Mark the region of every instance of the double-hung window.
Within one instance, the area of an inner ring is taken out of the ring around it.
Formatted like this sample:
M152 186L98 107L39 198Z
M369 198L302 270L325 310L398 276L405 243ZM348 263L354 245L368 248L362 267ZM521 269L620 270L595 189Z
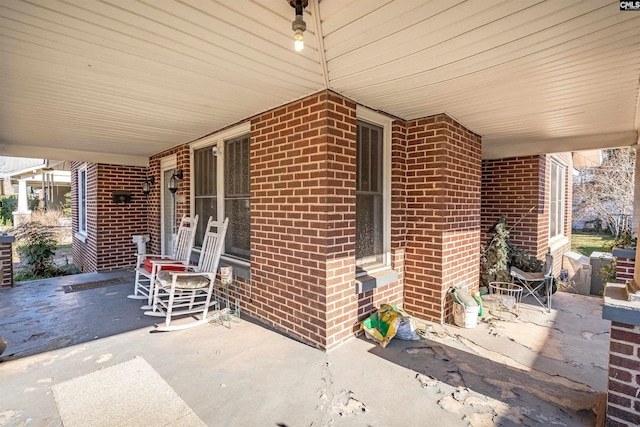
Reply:
M550 165L550 189L549 212L549 239L552 240L564 236L564 217L565 195L565 167L558 162L552 159Z
M77 169L78 207L78 234L82 236L82 237L86 237L87 233L87 170L86 164Z
M363 275L390 266L390 163L390 148L391 120L387 117L363 108L358 108L357 113L356 176L356 261L357 275Z
M192 145L192 159L193 193L192 212L199 215L199 220L195 244L196 248L201 246L207 221L210 216L217 220L229 217L229 223L225 243L224 255L243 261L250 261L250 185L249 162L250 126L246 124L212 136Z

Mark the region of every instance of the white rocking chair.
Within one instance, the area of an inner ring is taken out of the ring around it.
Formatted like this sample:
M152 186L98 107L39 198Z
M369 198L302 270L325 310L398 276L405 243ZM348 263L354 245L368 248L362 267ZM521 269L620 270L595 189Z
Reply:
M158 331L170 331L190 328L206 323L210 320L207 316L210 308L218 303L214 296L216 276L228 225L228 217L222 222L214 221L210 218L207 225L198 265L189 267L184 271L173 271L165 269L171 265L161 264L157 266L159 271L155 277L153 304L152 310L146 311L145 315L166 317L164 326L155 325ZM178 325L171 325L172 320L177 316L192 315L196 320ZM200 315L199 320L195 315Z
M157 266L161 264L166 264L174 266L169 268L184 270L184 266L189 264L191 254L195 239L196 230L198 221L198 215L192 218L184 216L181 220L173 247L172 255L142 254L137 254L136 273L135 278L134 293L128 296L128 298L135 299L147 299L147 305L142 305L142 309L150 309L153 301L153 292L154 277L157 272Z

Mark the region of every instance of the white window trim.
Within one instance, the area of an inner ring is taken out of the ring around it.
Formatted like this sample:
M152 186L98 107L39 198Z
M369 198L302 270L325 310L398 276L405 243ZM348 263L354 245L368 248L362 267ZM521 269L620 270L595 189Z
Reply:
M87 238L87 230L88 226L87 221L87 180L88 182L87 164L83 163L77 170L78 206L78 230L74 236L86 244ZM82 201L84 205L80 206L80 199L82 192L80 187L81 183L81 179L80 178L81 174L84 174L84 198ZM84 228L81 227L84 225Z
M549 199L551 196L551 185L553 185L552 165L555 163L562 172L562 179L560 187L560 193L561 207L560 218L561 232L555 236L551 236L551 210L549 210L549 245L552 249L560 247L567 243L569 239L565 235L565 231L566 223L565 225L566 203L566 188L567 166L554 156L551 156L550 161L550 178L549 183L550 187L549 194Z
M217 191L217 217L221 219L224 208L224 142L228 140L248 134L250 134L252 124L248 121L241 124L203 138L190 144L190 159L191 175L193 178L190 183L190 194L195 195L195 189L194 151L203 148L209 147L217 149ZM224 250L221 259L231 264L249 268L251 266L250 262L239 258L226 256ZM195 210L195 196L190 198L190 212L193 217ZM207 221L209 218L200 218L199 221ZM195 247L193 252L200 252Z
M167 241L166 243L167 236L164 230L164 225L167 219L165 213L164 207L166 202L165 197L165 190L168 184L165 180L164 176L164 172L168 170L177 169L177 155L173 154L160 159L160 198L161 234L160 251L164 256L169 254L164 254Z
M357 278L365 275L390 268L391 264L391 181L392 129L393 119L387 116L369 109L359 105L356 106L356 120L363 121L383 128L383 156L384 160L383 165L383 228L384 232L383 239L383 263L379 268L367 270L366 272L358 273Z

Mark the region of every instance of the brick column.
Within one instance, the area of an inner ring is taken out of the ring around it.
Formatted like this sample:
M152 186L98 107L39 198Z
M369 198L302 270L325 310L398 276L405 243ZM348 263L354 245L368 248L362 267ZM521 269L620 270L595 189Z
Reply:
M247 311L294 336L321 348L328 349L351 337L357 314L355 287L355 154L356 111L355 104L331 92L323 92L252 118L251 141L251 272L253 303L247 307Z
M635 264L636 263L635 259L624 258L620 257L621 258L616 258L616 283L621 283L623 284L630 280L634 278Z
M13 279L12 250L12 244L14 240L14 236L9 234L5 235L0 235L0 265L3 267L0 271L0 287L13 287L14 284Z
M481 157L481 138L446 115L439 115L407 123L406 201L407 245L405 259L405 308L414 314L436 322L445 321L451 316L452 306L447 292L452 286L457 285L471 289L479 287L480 215Z
M640 327L618 322L612 321L611 330L607 408L605 425L610 427L617 426L631 427L640 425Z

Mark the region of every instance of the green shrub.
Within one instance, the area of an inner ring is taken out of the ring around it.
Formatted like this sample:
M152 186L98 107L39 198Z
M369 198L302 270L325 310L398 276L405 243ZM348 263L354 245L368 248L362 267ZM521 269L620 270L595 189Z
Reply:
M61 205L62 211L64 216L69 217L73 216L72 215L71 204L71 192L67 192L64 196L65 200L64 201Z
M18 282L25 281L41 279L55 277L69 275L79 274L80 270L73 264L70 264L62 266L53 266L42 275L37 277L31 270L27 269L23 269L15 270L13 276L14 282Z
M14 233L17 244L16 249L33 275L37 277L52 277L53 273L56 269L53 262L57 243L55 239L55 233L53 228L34 222L29 222L15 228Z
M38 197L29 197L27 201L28 209L31 211L37 211L40 209L40 205L41 201Z
M635 248L637 244L637 238L633 237L630 233L623 233L607 246L607 249L610 251L615 247L624 249Z
M17 195L10 195L8 196L0 196L0 201L2 202L2 206L0 209L0 222L4 225L13 225L13 213L17 208L17 204L18 200Z

